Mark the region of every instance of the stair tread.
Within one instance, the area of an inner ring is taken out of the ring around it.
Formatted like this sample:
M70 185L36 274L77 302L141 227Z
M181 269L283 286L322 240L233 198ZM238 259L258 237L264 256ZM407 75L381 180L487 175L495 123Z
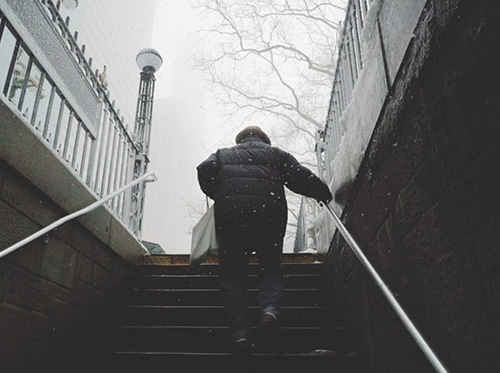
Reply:
M138 351L134 350L130 351L126 350L102 350L98 351L90 349L77 349L71 350L65 349L64 352L81 352L93 354L123 355L153 355L170 356L174 355L195 356L232 356L231 352L194 352L184 351L180 352L164 351ZM294 357L298 356L302 357L315 358L319 356L329 358L337 358L341 356L337 355L319 355L311 354L311 352L305 353L286 353L260 352L258 353L252 353L251 356L258 357L262 356L265 357Z
M221 305L147 305L125 304L121 304L116 307L137 308L147 308L147 309L151 308L182 309L186 308L189 309L221 309L224 307ZM283 306L281 310L302 309L334 309L337 307L331 306L307 306L300 305L296 306ZM257 309L260 307L250 305L248 309Z
M184 288L208 288L212 289L219 288L219 276L215 274L179 274L175 275L171 274L143 274L129 277L125 280L125 288L173 288L177 289ZM289 274L284 276L285 284L286 288L304 289L305 288L324 288L325 276L316 274ZM256 273L248 276L247 285L251 288L257 288L259 281L259 277Z
M313 355L309 353L293 354L256 353L244 358L236 358L229 353L201 353L124 351L106 351L102 352L84 351L65 352L65 358L57 363L64 365L60 372L66 372L68 362L77 372L100 371L119 371L124 373L142 371L169 371L178 372L182 371L191 373L200 372L252 372L295 373L312 371L316 373L329 372L357 372L355 360L347 355Z
M217 325L213 326L207 325L188 325L184 326L180 325L106 325L101 328L121 328L128 329L126 328L135 329L220 329L229 330L229 326ZM279 328L282 330L335 330L342 329L342 327L322 326L283 326ZM257 326L251 326L250 329L257 329Z
M129 288L124 290L125 293L127 291L138 292L142 291L147 292L212 292L217 293L221 290L213 288ZM300 288L285 288L283 292L326 292L326 289L316 288L310 288L306 289ZM256 292L259 290L252 288L246 290L249 292Z
M219 270L219 266L216 264L208 264L206 265L202 265L198 267L191 267L188 265L140 265L135 267L133 273L134 275L147 274L204 274L218 274ZM322 275L324 268L322 264L291 264L285 263L281 265L284 275L304 273ZM259 267L257 264L249 264L248 269L248 275L256 274Z
M158 327L129 325L125 326L118 326L88 329L81 333L81 339L73 344L80 347L86 346L93 349L102 350L153 351L178 352L203 352L207 353L220 352L227 352L231 350L230 341L230 329L226 326L202 326L196 327L190 326L180 327L162 326ZM253 351L256 353L269 351L268 341L272 339L282 352L290 353L309 352L316 349L339 349L342 345L341 340L344 334L343 328L339 327L283 327L278 331L270 333L258 327L251 327Z
M78 361L78 368L85 372L103 368L112 371L132 372L139 370L154 371L168 366L172 371L207 372L235 372L242 368L231 353L230 330L226 324L218 286L218 265L209 264L194 268L184 265L144 265L135 267L134 274L125 279L124 285L103 311L102 323L87 327L79 340L67 345L61 352L67 361ZM323 285L325 278L321 264L283 264L285 283L280 332L273 337L257 326L259 321L259 308L256 303L258 273L256 264L250 264L248 290L250 304L249 309L253 348L246 369L265 372L302 372L310 370L317 372L328 372L332 371L353 372L353 359L343 358L346 351L344 340L345 332L339 321L337 308L332 304ZM320 348L330 349L340 353L328 355L310 353Z
M218 277L218 274L137 274L130 277L156 277L177 278L200 277ZM323 276L319 274L309 273L291 273L289 274L285 274L284 277L306 277L315 276L313 277ZM249 274L248 277L258 277L258 274Z

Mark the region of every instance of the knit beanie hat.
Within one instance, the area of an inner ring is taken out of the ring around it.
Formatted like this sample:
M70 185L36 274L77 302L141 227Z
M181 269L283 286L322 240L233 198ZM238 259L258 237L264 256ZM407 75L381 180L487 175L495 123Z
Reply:
M271 142L269 138L260 127L256 126L250 126L248 127L247 127L237 134L235 141L237 145L238 144L244 139L248 137L257 137L269 145L271 145Z

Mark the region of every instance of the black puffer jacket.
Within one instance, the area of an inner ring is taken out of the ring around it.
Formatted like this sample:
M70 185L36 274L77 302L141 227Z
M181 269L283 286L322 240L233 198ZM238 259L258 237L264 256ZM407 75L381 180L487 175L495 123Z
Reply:
M281 223L286 222L287 208L284 190L284 186L299 194L314 198L319 201L330 201L332 196L327 186L307 168L299 164L293 156L279 148L270 146L258 138L254 137L248 137L235 147L220 149L197 167L199 183L203 192L215 201L215 212L216 218L229 214L236 216L260 215L259 213L270 214L276 217Z

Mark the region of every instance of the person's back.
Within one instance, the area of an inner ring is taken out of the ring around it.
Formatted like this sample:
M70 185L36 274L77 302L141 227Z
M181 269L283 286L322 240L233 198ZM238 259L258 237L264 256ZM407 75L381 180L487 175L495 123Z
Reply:
M216 153L220 169L218 178L215 198L217 202L216 213L216 220L227 219L234 219L238 221L245 221L263 219L273 221L275 226L282 226L286 223L287 213L287 206L283 187L284 183L282 176L285 153L276 148L270 146L258 139L250 137L244 140L238 145L234 147L220 150Z
M219 150L198 166L198 177L202 190L211 198L215 200L215 220L220 249L219 257L220 271L221 297L232 332L233 342L243 341L247 344L249 337L248 306L246 291L247 255L256 252L259 260L260 269L259 288L259 305L261 312L261 323L266 321L276 322L280 313L283 282L281 271L281 254L287 218L287 206L284 189L285 185L294 192L327 202L333 198L327 186L308 169L299 164L295 158L288 153L271 145L269 138L259 127L247 127L236 136L236 146Z
M200 184L204 192L216 202L215 212L218 217L229 215L239 215L248 219L255 213L274 214L276 218L286 220L287 206L284 189L284 184L294 192L318 199L331 199L331 195L327 187L308 169L300 165L296 159L288 153L276 147L272 147L267 137L261 138L250 131L248 136L239 139L238 145L233 147L220 149L198 167Z

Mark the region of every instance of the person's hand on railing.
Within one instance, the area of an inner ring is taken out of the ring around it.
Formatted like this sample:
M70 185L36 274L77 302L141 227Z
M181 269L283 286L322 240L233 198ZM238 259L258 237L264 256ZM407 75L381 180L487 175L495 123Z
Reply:
M328 205L331 202L333 198L332 194L328 188L325 188L321 193L316 200L319 203L323 203L324 205Z

